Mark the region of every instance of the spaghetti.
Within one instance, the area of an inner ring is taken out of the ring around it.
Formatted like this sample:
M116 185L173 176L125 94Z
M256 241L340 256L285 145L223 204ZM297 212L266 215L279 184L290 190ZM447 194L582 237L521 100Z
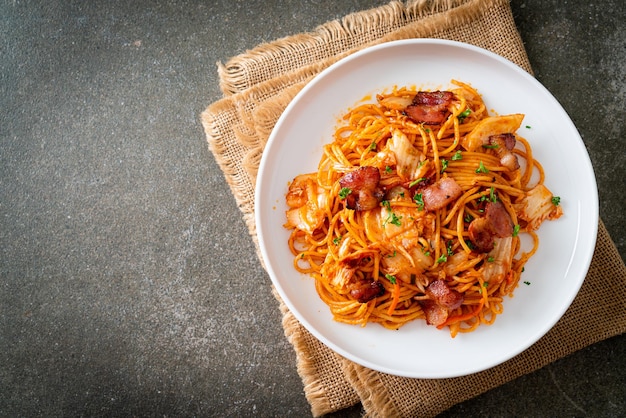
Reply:
M535 232L544 220L559 218L562 213L558 200L545 186L543 168L533 157L529 143L517 133L524 115L490 116L479 93L466 83L453 80L450 91L418 91L414 88L400 87L377 95L375 102L358 105L344 116L342 125L336 129L332 143L326 145L316 172L298 175L289 186L285 227L291 230L288 244L294 256L294 268L313 277L318 295L329 307L335 320L350 324L378 323L387 328L396 329L410 321L421 319L441 329L448 327L452 337L475 329L481 324L491 324L502 311L504 298L513 294L526 262L538 249L539 239ZM532 245L526 250L520 239L521 232L531 236Z

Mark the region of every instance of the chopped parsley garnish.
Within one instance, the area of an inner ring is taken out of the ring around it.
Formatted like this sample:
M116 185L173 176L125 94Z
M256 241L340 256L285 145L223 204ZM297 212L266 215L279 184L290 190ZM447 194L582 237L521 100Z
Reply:
M527 129L531 129L531 126L529 125L525 125L526 130Z
M352 191L351 189L347 187L343 187L339 192L339 196L342 200L345 199L348 195L352 193Z
M392 284L396 284L396 277L390 274L385 274L385 276Z
M337 245L341 242L342 237L340 235L339 237L335 237L333 240L333 242L336 246Z
M420 211L424 209L424 205L422 193L418 193L414 196L413 200L416 202L418 209Z
M447 242L447 248L446 246L447 254L448 256L452 256L454 254L453 252L452 245L453 247L453 243L451 240Z
M466 110L460 113L457 117L459 120L461 122L471 114L471 109L467 108Z
M464 221L468 223L469 223L474 219L472 215L468 213L466 213L464 217Z
M462 154L460 150L457 150L453 156L451 158L452 162L453 161L461 160L462 158Z
M423 177L421 177L417 179L412 181L409 185L409 188L416 186L418 184L423 181L427 180L427 178Z
M495 258L493 256L489 256L487 259L488 262L494 262L495 260Z
M385 168L385 172L388 174L390 174L392 172L392 168L390 166L386 166Z
M514 225L513 231L513 235L511 236L516 237L519 233L520 229L520 225L519 224L515 224L517 225Z
M560 203L560 198L559 196L556 196L552 197L551 201L553 205L558 206Z
M495 193L495 190L493 186L491 186L490 189L490 195L489 200L494 203L497 201L497 197Z
M444 159L441 159L441 173L443 173L448 167L448 160Z
M444 254L442 254L437 260L436 262L438 263L442 263L447 261L447 256Z
M387 223L388 222L397 226L401 226L401 221L400 221L402 217L401 216L399 217L394 213L392 212L390 216L391 217L387 219Z
M489 171L484 165L482 161L480 161L478 169L476 169L475 173L488 173Z
M532 284L528 281L524 281L523 283L527 285L528 285Z
M397 226L401 226L401 215L399 218L391 209L391 205L389 201L385 200L381 202L384 207L391 213L383 223L383 227L384 226L388 223L390 223Z
M482 147L486 149L495 149L499 148L499 145L497 144L483 144Z
M376 142L372 142L369 146L368 149L372 151L375 151L377 149L377 145Z

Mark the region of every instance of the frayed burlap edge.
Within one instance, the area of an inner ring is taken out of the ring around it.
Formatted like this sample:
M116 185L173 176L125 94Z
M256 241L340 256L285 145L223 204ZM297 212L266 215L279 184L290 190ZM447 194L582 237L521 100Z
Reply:
M294 346L297 358L297 370L303 382L305 395L311 407L312 416L320 416L329 412L346 408L358 403L360 399L358 394L350 385L343 374L336 372L341 369L344 362L343 358L325 347L301 325L284 303L274 287L273 294L279 302L281 312L283 316L282 324L288 341ZM335 384L328 384L329 379L334 380Z
M312 32L290 36L268 43L262 44L231 59L225 64L217 63L221 91L226 96L236 94L271 79L296 78L303 79L296 74L303 72L316 72L315 67L325 67L359 49L379 43L393 40L420 37L443 37L437 35L451 28L465 25L481 16L494 7L504 7L510 9L506 0L421 0L404 3L395 1L377 8L351 14L340 20L335 20L319 26ZM420 28L417 32L413 24L419 24ZM530 66L521 64L528 71Z

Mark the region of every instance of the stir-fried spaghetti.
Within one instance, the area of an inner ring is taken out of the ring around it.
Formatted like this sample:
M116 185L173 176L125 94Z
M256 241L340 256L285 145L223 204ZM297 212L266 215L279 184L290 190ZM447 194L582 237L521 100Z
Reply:
M543 220L558 218L562 213L558 200L544 185L544 173L526 140L517 134L524 115L490 116L478 92L465 83L453 80L451 90L429 92L403 87L377 95L375 103L361 104L347 113L341 126L336 129L332 143L326 145L317 172L298 175L289 186L285 227L291 230L289 242L296 269L313 277L320 297L330 308L335 320L352 324L379 323L394 330L411 320L421 319L440 328L449 327L452 336L474 330L479 324L491 324L503 310L503 299L517 287L525 263L538 250L539 240L535 232ZM522 248L520 233L528 234L532 239L531 249Z

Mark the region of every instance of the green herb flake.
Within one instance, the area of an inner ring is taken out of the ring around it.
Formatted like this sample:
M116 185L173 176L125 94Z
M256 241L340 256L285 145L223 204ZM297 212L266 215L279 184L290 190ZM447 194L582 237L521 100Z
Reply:
M352 193L352 191L350 188L346 187L345 187L340 190L338 196L339 194L340 199L346 199L348 195Z
M490 188L490 193L489 198L491 202L495 203L497 201L497 197L495 193L495 189L492 185Z
M553 205L558 206L560 203L560 198L559 196L556 196L552 197L551 201Z
M467 108L466 110L460 113L457 117L459 120L461 122L471 114L471 109Z
M340 237L335 237L333 240L334 245L339 245L340 241L341 243L342 236L338 236Z
M447 261L447 256L444 254L442 254L437 260L436 262L438 263L442 263Z
M390 174L392 172L392 168L390 166L386 166L385 169L385 173Z
M396 284L396 277L390 274L385 274L385 276L392 284Z
M478 169L476 169L475 173L488 173L489 171L484 165L483 161L480 161Z
M453 156L451 158L452 161L457 161L462 159L462 154L461 150L457 150Z
M410 181L409 188L411 188L415 186L421 182L427 180L427 178L425 177L421 177L411 182Z
M498 149L499 147L499 145L497 144L484 144L483 143L482 148L489 149Z
M493 256L489 256L487 259L488 262L494 262L495 260L495 258Z
M528 281L524 281L523 283L527 285L528 285L532 284Z
M401 216L399 217L394 213L392 211L391 215L391 219L387 221L390 223L397 226L401 226L401 221L402 217Z
M384 220L383 225L384 227L388 223L390 223L397 226L401 226L401 222L402 216L398 217L391 209L391 203L387 200L383 200L381 203L390 213L388 217Z
M376 142L372 142L369 146L368 149L371 151L375 151L377 149L377 145Z
M448 167L448 160L444 159L441 159L441 171L439 172L443 173Z
M514 225L513 231L513 235L511 236L516 237L519 233L520 229L520 225L518 223L517 225Z
M422 193L418 193L414 196L413 200L416 202L418 209L420 211L424 209L424 205Z
M454 254L453 252L452 245L453 247L453 243L451 240L447 242L447 248L446 246L447 254L448 256L452 256Z
M525 125L526 130L527 129L531 129L531 126L529 125Z

